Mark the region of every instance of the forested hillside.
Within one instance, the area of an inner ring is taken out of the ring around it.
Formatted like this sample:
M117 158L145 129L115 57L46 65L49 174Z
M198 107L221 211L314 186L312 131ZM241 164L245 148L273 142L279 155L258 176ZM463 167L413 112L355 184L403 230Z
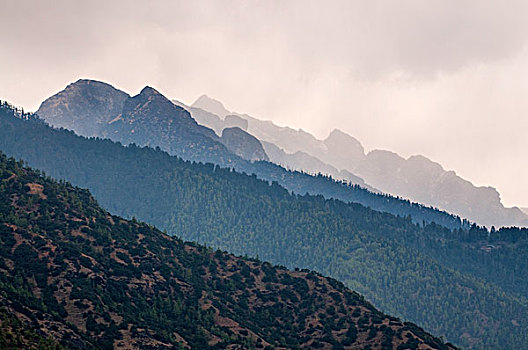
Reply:
M109 139L127 145L133 143L139 146L159 147L170 154L192 161L209 162L250 174L255 173L259 178L270 181L276 181L289 190L299 194L321 194L328 198L334 198L352 202L357 202L375 209L403 216L410 215L415 222L435 222L451 228L459 228L462 223L459 218L421 205L389 196L375 194L360 187L335 181L327 176L313 176L297 172L291 172L270 162L249 162L236 154L245 155L247 159L252 159L251 155L241 154L239 145L244 144L246 148L249 140L260 142L242 130L220 138L209 128L199 125L186 110L177 106L156 90L146 86L138 95L121 100L121 95L126 93L101 82L89 80L80 80L71 84L64 90L44 101L38 111L39 115L52 125L69 129L83 136L96 136ZM85 130L97 130L97 133L84 134ZM120 100L122 104L121 109L114 107ZM260 154L256 159L265 159L264 154ZM258 153L264 152L261 148Z
M68 349L209 349L294 349L298 348L353 349L366 347L376 349L454 349L414 325L383 314L339 282L308 271L291 271L255 260L244 259L168 236L149 225L113 216L99 207L88 191L40 175L0 153L0 317L0 344L1 348Z
M104 207L114 213L147 221L183 238L200 242L238 254L246 254L290 267L310 268L339 279L348 286L360 292L384 310L425 326L429 330L461 345L472 347L519 348L519 344L528 344L528 314L526 268L527 230L510 229L490 233L475 226L470 230L450 230L437 225L414 225L410 218L402 218L369 209L357 204L349 204L316 196L295 196L276 183L270 184L257 178L209 164L195 164L170 156L159 150L133 146L125 147L107 140L85 139L65 130L54 130L29 115L17 117L14 111L4 106L0 121L0 150L22 159L53 176L89 188Z
M213 128L218 133L230 125L233 118L237 118L242 128L268 146L266 150L272 162L293 169L330 174L338 179L346 179L351 172L363 182L383 192L409 199L416 202L437 207L483 225L500 227L513 225L528 226L528 216L517 208L505 208L501 201L499 192L494 188L487 186L476 186L469 181L462 178L453 171L447 171L439 164L421 155L414 155L406 159L396 153L386 150L373 150L366 152L360 142L352 136L335 128L326 139L318 139L313 135L301 129L297 130L286 126L279 126L268 120L261 120L248 115L227 111L221 103L204 95L199 98L191 107L180 104L201 124Z

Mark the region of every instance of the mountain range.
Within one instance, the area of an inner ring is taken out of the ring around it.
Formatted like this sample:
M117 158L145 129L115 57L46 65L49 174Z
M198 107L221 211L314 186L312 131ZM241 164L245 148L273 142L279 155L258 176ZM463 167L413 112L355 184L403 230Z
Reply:
M240 149L235 149L231 153L222 141L226 140L228 144L234 144L229 133L223 138L219 137L209 128L199 125L186 111L172 103L151 87L146 87L137 95L133 97L105 83L89 80L80 80L43 102L39 110L47 122L54 126L74 130L80 135L88 137L107 137L126 144L133 142L137 144L162 148L174 154L197 161L230 163L232 155ZM245 150L254 157L266 157L260 143L248 135L248 144Z
M82 136L108 138L126 145L133 143L140 146L158 147L167 152L187 160L217 164L224 167L229 167L248 174L255 174L260 178L269 181L276 181L289 190L299 194L320 194L326 197L361 203L372 208L403 216L410 215L415 222L434 222L453 228L461 227L463 223L461 219L426 207L385 195L377 195L373 189L367 187L361 179L347 172L342 172L348 176L345 182L319 176L312 176L305 172L287 171L282 167L266 161L269 157L259 141L253 136L241 129L245 127L245 121L237 116L228 117L223 121L228 130L223 129L218 134L213 130L198 124L187 110L174 104L154 89L146 87L137 95L133 97L104 83L90 80L79 80L43 102L38 110L37 114L52 126L72 130ZM103 101L95 108L86 107L97 103L93 101ZM84 130L96 130L96 133L84 134ZM101 113L107 104L113 108ZM83 111L82 118L79 117L79 110ZM114 107L121 104L120 108Z
M399 217L362 206L316 195L300 195L291 193L277 183L210 164L184 161L157 149L131 144L127 147L107 139L83 138L70 131L52 129L35 115L20 113L5 103L0 110L0 150L18 158L56 178L68 180L77 185L89 188L102 206L114 214L138 218L185 239L199 242L238 254L256 257L292 268L309 268L336 278L365 295L369 301L386 312L422 325L429 331L469 348L524 348L518 344L527 344L528 284L524 277L527 272L526 251L528 231L515 228L488 231L475 225L468 229L449 229L436 224L414 224L410 217Z
M210 127L218 133L236 117L248 122L239 126L247 126L244 130L258 138L262 142L271 161L291 169L306 171L310 173L319 173L328 174L337 179L343 179L387 193L441 209L485 226L528 226L528 216L518 208L506 208L502 205L498 191L491 187L478 187L460 177L453 171L445 171L441 165L421 155L412 156L406 159L393 152L382 150L373 150L366 153L360 142L353 137L337 129L333 130L326 139L320 140L305 131L279 126L270 121L263 121L245 114L240 114L228 111L220 102L203 95L189 108L184 106L199 123ZM352 173L356 179L350 180Z
M53 349L289 349L297 348L348 349L364 348L433 349L455 349L415 325L381 313L359 295L346 288L342 283L307 270L291 271L261 261L241 258L168 236L150 225L117 217L100 208L88 191L45 177L0 153L0 295L0 342L2 348Z

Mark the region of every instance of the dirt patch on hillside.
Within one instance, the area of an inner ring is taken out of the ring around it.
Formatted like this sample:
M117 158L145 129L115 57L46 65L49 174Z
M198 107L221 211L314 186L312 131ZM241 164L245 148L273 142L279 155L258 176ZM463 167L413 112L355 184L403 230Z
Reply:
M30 188L29 193L30 194L37 195L42 199L47 199L47 196L43 193L43 189L44 189L42 185L35 183L29 183L26 185Z

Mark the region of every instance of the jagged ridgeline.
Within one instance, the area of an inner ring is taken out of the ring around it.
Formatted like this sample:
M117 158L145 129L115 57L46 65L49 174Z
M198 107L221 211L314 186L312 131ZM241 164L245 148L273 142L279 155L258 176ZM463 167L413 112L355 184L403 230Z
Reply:
M220 137L211 129L198 124L186 110L176 105L156 90L147 86L137 96L131 96L103 82L81 79L42 103L39 112L46 121L55 127L62 127L74 131L81 136L107 138L125 145L132 143L140 146L159 147L170 154L190 161L209 162L250 174L255 173L259 178L269 181L276 181L289 190L299 194L309 193L350 202L357 202L374 209L402 216L410 215L415 222L435 222L451 228L459 228L463 223L460 218L431 208L387 195L376 194L356 184L366 185L362 180L350 174L349 182L336 181L327 176L316 176L287 170L272 163L266 162L268 158L259 140L239 127L244 127L239 121L231 123L226 119L228 125L235 126L224 131Z
M367 346L379 349L448 349L453 348L414 325L383 314L341 283L308 271L291 271L255 260L244 259L195 244L188 244L175 237L170 237L149 225L111 215L99 207L89 191L47 178L0 153L0 348L33 348L38 349L67 348L102 349L125 348L163 349L184 348L202 349L215 348L277 349L314 348L352 349Z
M325 199L321 196L303 196L293 195L277 184L270 184L257 178L208 164L186 162L158 150L133 146L125 147L107 140L86 139L64 130L54 130L30 115L21 116L6 106L0 114L0 150L21 159L53 176L90 189L102 206L113 213L129 217L134 216L186 239L202 242L238 254L245 254L290 267L309 268L337 278L387 312L417 323L457 344L478 348L526 348L528 323L526 253L527 231L513 228L490 233L475 226L470 230L450 230L437 225L417 226L409 219L378 212L359 205Z

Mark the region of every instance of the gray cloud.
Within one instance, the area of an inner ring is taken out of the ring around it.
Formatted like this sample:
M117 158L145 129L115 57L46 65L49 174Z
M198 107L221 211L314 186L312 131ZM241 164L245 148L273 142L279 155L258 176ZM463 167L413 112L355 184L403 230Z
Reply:
M323 137L336 126L357 137L369 148L388 148L406 155L423 153L479 184L499 187L506 204L528 206L528 188L526 159L528 122L528 85L522 77L528 76L528 3L524 1L407 1L64 1L25 1L1 0L0 5L0 98L34 110L43 99L80 77L104 80L131 93L136 93L146 84L152 85L171 97L190 102L204 92L220 99L230 108L304 129Z

